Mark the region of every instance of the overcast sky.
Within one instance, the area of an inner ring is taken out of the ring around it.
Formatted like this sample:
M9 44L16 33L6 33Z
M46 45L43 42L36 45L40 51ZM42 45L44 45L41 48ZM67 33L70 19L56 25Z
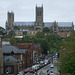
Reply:
M5 23L7 19L7 12L9 11L13 11L14 13L15 18L14 16L15 23L17 21L18 21L22 22L35 21L35 8L37 3L37 6L42 6L43 3L44 20L44 22L55 22L53 21L62 22L73 22L75 25L75 0L0 0L0 26L5 28Z

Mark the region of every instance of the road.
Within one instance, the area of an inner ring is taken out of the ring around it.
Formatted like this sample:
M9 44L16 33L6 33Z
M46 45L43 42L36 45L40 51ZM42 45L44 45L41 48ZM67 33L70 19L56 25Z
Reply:
M58 71L58 63L57 59L53 59L54 68L53 69L54 75L60 75L60 73Z
M47 69L50 67L50 64L46 66L40 69L40 70ZM27 72L29 73L25 74L26 75L36 75L32 73ZM39 71L39 70L38 69L38 71Z
M50 68L50 64L40 69L40 70L44 70L48 69L54 72L54 75L60 75L60 73L58 71L58 64L57 66L58 62L57 59L53 59L54 68ZM27 72L29 73L25 74L26 75L36 75L32 73Z

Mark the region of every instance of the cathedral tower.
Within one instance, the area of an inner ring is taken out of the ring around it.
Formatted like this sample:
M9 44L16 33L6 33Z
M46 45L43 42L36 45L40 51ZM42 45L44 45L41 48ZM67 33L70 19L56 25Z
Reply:
M12 12L8 12L8 14L6 15L8 15L6 23L6 30L12 29L14 20L14 13Z
M41 30L42 30L43 24L43 4L42 7L37 7L36 5L36 17L35 28L37 28Z
M55 21L52 26L52 29L53 33L57 33L58 31L58 25L56 21Z

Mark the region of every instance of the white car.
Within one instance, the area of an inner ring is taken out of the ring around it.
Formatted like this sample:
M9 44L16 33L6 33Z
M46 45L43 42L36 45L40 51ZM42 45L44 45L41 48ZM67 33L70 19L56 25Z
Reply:
M18 75L24 75L24 72L22 71L17 74Z
M36 70L39 69L39 63L38 65L34 65L33 64L32 69Z
M50 71L50 75L54 75L53 71Z
M49 75L54 75L53 71L50 71L49 69L48 74Z
M54 66L54 64L50 64L50 68L53 68Z

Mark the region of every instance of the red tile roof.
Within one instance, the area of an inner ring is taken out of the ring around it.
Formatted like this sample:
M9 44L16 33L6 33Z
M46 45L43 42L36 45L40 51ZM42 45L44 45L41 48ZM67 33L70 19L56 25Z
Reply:
M56 32L59 33L63 34L64 33L65 34L69 33L69 34L73 32Z

